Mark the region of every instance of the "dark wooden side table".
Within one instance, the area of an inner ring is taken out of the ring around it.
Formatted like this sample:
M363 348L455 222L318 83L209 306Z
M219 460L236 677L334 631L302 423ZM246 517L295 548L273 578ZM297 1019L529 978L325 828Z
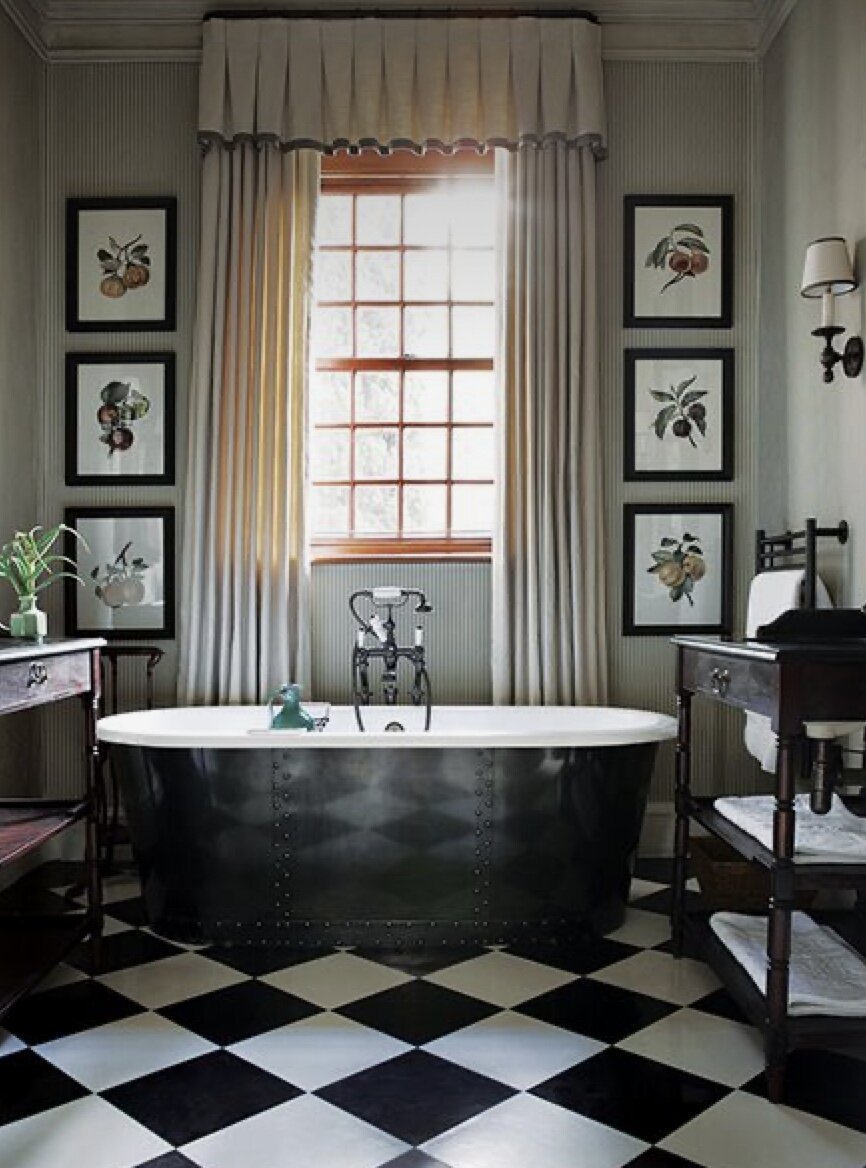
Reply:
M866 640L854 639L823 643L779 644L677 635L673 640L677 653L678 734L676 760L676 826L672 920L674 955L681 955L686 935L715 971L752 1022L763 1031L769 1098L776 1103L783 1098L785 1062L789 1050L799 1046L841 1046L866 1040L866 1018L814 1015L787 1016L792 911L797 890L823 888L866 888L866 864L794 864L796 767L804 741L804 723L815 721L866 721ZM772 850L768 850L713 809L713 797L695 797L691 790L691 709L695 695L769 717L779 741ZM690 823L692 819L734 847L743 856L769 870L770 880L766 992L761 991L710 928L708 914L685 912L685 894Z
M105 643L99 639L48 639L40 644L4 638L0 642L0 716L75 697L82 702L85 718L84 779L80 796L70 799L0 798L0 867L17 860L81 821L85 830L84 859L86 882L86 905L83 911L49 916L13 912L0 916L0 1017L85 938L90 937L94 970L98 968L102 918L101 889L97 855L98 773L98 745L95 732L101 691L100 651Z

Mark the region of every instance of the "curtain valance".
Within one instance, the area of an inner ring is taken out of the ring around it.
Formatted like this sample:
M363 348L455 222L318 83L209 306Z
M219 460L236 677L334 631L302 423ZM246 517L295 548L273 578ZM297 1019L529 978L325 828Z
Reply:
M251 139L278 142L283 148L312 148L324 151L362 146L448 149L462 145L515 147L526 142L562 141L590 145L600 157L605 151L605 127L599 27L584 18L518 18L383 19L375 18L319 20L275 18L240 20L211 19L205 23L200 88L199 133L204 142Z

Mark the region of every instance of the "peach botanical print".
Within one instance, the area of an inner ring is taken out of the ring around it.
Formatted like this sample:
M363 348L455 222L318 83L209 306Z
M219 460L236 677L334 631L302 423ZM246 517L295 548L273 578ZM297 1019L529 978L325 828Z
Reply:
M143 558L131 556L132 541L128 541L112 562L104 565L97 565L91 572L91 577L95 583L95 595L109 608L139 605L144 600L145 588L144 576L149 567Z
M698 224L682 223L672 228L669 233L660 239L646 257L645 267L662 270L669 269L673 274L661 288L659 293L663 293L670 287L688 278L696 278L707 271L710 263L710 249L705 241L703 229Z
M698 537L686 531L680 539L666 537L661 539L659 548L651 553L654 564L646 570L656 576L660 585L667 588L672 602L679 602L684 596L690 606L694 605L692 594L695 587L706 575L707 567Z
M99 286L101 294L111 299L116 299L123 296L129 291L134 291L147 285L150 279L151 259L149 255L149 246L139 234L127 243L120 244L113 236L108 236L107 247L97 248L96 257L102 273L102 278Z

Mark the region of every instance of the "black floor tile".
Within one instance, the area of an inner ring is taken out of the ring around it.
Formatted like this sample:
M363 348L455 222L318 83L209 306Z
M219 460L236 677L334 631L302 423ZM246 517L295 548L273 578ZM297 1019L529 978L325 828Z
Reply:
M69 913L81 913L84 907L81 903L66 899L55 892L35 884L27 885L16 883L0 893L0 915L61 915Z
M790 1054L786 1066L784 1101L787 1105L862 1132L866 1132L866 1061L833 1051L800 1049ZM742 1089L766 1098L768 1093L763 1072Z
M301 1095L297 1088L223 1051L217 1051L107 1090L103 1095L106 1100L173 1145L185 1144Z
M673 879L673 859L669 857L640 857L635 861L634 876L640 879L666 884L670 884Z
M448 1168L441 1161L434 1158L416 1148L387 1163L381 1168Z
M83 981L33 994L12 1009L3 1019L3 1026L24 1042L31 1046L143 1013L143 1008L100 982L89 980Z
M515 1093L503 1085L421 1051L412 1051L315 1092L327 1101L413 1145L420 1144L510 1097Z
M139 929L130 929L119 933L111 934L102 938L99 970L93 970L90 945L86 943L80 945L68 959L68 963L88 973L108 973L179 954L185 951Z
M172 1151L146 1163L138 1165L137 1168L196 1168L193 1162L177 1151Z
M693 1003L691 1008L715 1015L723 1018L742 1023L749 1023L747 1017L727 990L721 988Z
M409 1043L420 1046L446 1034L477 1022L497 1012L497 1008L474 998L425 981L416 980L353 1002L341 1008L337 1012L356 1021Z
M487 950L484 946L467 944L460 946L425 946L398 948L393 949L369 947L358 947L352 951L357 955L416 976L422 977L441 970L449 966L484 954Z
M159 1013L182 1026L219 1045L225 1046L303 1019L319 1012L318 1008L299 998L257 981L248 981L237 985L195 997L161 1009Z
M148 921L143 899L139 896L125 900L115 901L105 906L106 915L137 927L148 925Z
M603 1042L614 1043L676 1011L677 1007L654 998L592 980L587 979L575 981L515 1007L518 1012Z
M653 1147L647 1150L635 1159L628 1162L627 1168L700 1168L695 1162L684 1158L657 1147Z
M260 977L284 968L310 961L332 952L330 948L326 950L299 951L286 946L226 946L216 945L200 951L203 955L250 976Z
M510 945L507 952L547 965L577 974L588 974L627 958L640 951L635 947L603 937L586 936L567 944L555 941Z
M688 1122L729 1093L727 1088L682 1071L616 1048L612 1047L532 1089L532 1094L653 1144Z
M672 904L672 889L665 888L633 902L633 907L643 910L657 912L666 916L670 915ZM701 911L701 897L699 893L687 889L685 895L685 903L688 911Z
M63 1103L69 1103L89 1093L85 1088L31 1050L21 1050L0 1058L0 1125L14 1122ZM2 1159L3 1134L0 1130L0 1164Z

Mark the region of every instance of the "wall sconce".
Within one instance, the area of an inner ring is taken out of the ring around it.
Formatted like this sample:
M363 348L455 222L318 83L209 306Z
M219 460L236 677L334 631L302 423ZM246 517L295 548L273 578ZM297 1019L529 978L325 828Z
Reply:
M834 366L840 362L847 378L857 377L863 368L864 358L864 347L862 339L856 336L849 337L842 354L833 347L833 339L846 331L843 327L834 324L834 297L853 291L857 286L845 240L841 237L826 237L815 240L807 246L801 292L804 297L822 298L822 325L814 330L811 335L824 338L825 346L819 359L824 370L823 379L827 384L834 380Z

